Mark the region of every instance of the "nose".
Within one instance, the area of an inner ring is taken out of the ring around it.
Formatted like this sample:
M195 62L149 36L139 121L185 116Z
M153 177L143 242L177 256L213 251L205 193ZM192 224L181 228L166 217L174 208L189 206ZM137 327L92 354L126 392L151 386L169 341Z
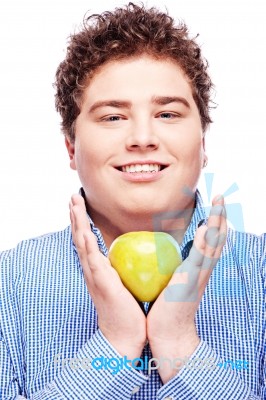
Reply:
M158 148L159 144L159 139L155 133L153 127L152 129L152 124L142 122L131 127L131 130L126 140L126 146L129 151L141 151L154 150Z

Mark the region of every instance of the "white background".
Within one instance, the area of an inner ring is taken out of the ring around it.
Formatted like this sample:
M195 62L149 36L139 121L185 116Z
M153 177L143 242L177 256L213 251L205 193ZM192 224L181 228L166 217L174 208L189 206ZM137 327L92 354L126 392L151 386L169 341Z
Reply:
M95 1L87 0L48 0L42 1L2 0L0 7L0 43L1 47L0 66L0 136L0 249L12 248L20 240L63 228L69 223L68 204L71 194L78 191L79 183L76 173L69 168L68 158L59 126L60 120L54 109L54 93L52 84L57 66L64 57L67 37L79 26L86 11L99 12L123 5L126 1L102 0ZM254 0L150 0L145 4L157 6L162 9L166 6L173 17L185 20L194 35L201 33L198 40L202 47L203 53L209 62L211 75L216 85L216 101L219 106L212 114L214 121L207 136L207 150L210 164L203 172L214 173L213 194L223 193L235 182L240 190L226 197L227 203L240 202L244 213L245 230L259 234L266 230L265 200L266 191L264 159L266 151L266 77L266 59L263 55L266 47L266 38L264 1ZM204 174L203 174L200 186L205 196Z

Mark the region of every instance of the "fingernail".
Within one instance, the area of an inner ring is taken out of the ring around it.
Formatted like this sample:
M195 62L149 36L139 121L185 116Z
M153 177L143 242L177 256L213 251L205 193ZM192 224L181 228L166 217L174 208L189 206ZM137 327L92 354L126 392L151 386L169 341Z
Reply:
M217 195L214 199L215 202L219 202L224 200L224 199L223 195Z

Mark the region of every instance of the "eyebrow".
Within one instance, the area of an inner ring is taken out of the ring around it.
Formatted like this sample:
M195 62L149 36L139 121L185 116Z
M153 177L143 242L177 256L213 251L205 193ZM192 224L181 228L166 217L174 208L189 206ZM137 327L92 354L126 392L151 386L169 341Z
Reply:
M106 107L123 108L127 108L127 109L131 108L132 104L132 103L128 101L118 100L105 100L96 102L90 107L89 112L90 113L94 112L97 109L102 107Z
M179 96L154 96L156 97L152 97L152 102L153 104L162 105L166 105L172 103L182 103L186 108L190 109L190 105L188 101L184 98Z
M89 112L90 113L94 112L97 109L103 107L124 108L129 109L132 107L132 103L128 101L122 100L104 100L102 101L98 101L96 102L90 107ZM152 104L161 105L165 105L173 103L182 103L186 108L190 109L190 105L188 101L184 98L179 96L153 96L152 99Z

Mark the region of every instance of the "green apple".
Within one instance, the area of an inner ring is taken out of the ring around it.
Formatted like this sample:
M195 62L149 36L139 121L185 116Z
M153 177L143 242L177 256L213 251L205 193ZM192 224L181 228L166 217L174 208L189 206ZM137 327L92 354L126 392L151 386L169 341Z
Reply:
M138 232L130 232L122 235L116 238L111 245L109 252L109 260L118 273L124 285L132 294L137 300L150 302L156 299L160 293L167 285L177 267L182 263L182 258L180 249L178 244L172 236L163 232L158 232L140 231Z

